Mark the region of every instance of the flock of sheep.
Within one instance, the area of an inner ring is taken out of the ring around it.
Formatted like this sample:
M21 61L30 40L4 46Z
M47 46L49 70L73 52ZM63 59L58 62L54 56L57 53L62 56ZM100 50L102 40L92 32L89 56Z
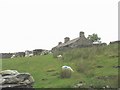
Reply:
M33 53L33 51L26 50L25 53L24 57L30 57L35 56ZM53 53L47 50L44 51L42 51L40 55L46 55L50 53ZM13 58L20 56L16 53L15 53L10 57ZM22 56L23 56L23 55L22 54Z
M64 66L61 67L61 77L63 78L67 78L71 77L71 73L74 72L72 68L69 66L64 65ZM25 57L32 57L33 55L33 53L25 52ZM60 61L63 57L62 55L58 55L57 57ZM15 58L16 57L15 53L11 58ZM46 53L44 52L42 53L40 54L43 55Z
M61 77L64 78L70 78L72 73L73 72L74 72L72 68L69 66L64 65L64 66L61 67ZM58 60L62 60L63 56L62 55L58 55L57 58Z
M33 56L32 52L31 54L25 54L25 57L32 57ZM14 53L11 58L13 58L17 57Z
M74 72L72 68L69 66L65 65L61 67L61 78L70 78L72 73L73 72ZM30 57L34 56L32 52L30 52L26 51L25 53L25 57ZM58 55L57 58L58 60L62 60L63 56L62 55ZM41 53L41 55L45 55L47 53L45 51ZM16 57L15 53L14 56L13 54L11 58L15 58Z
M74 71L70 66L65 65L61 67L61 75L60 73L61 77L62 78L70 78L72 74ZM84 87L84 83L81 82L79 83L78 84L73 87L75 88L83 88ZM32 57L34 55L31 53L27 53L26 52L25 57ZM58 60L62 60L63 56L62 55L58 55L57 58ZM107 85L104 87L102 88L111 88ZM10 58L14 58L16 56L14 55ZM90 87L90 88L94 88L92 84Z

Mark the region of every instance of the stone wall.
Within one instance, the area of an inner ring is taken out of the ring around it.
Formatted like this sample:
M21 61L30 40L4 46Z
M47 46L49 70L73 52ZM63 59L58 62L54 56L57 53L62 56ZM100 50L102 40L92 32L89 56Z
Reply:
M108 44L120 44L120 41L113 41Z
M12 58L10 57L14 54L12 53L1 53L2 57L2 59L8 58Z
M33 55L41 55L41 53L45 50L41 49L36 49L34 50L33 51Z
M25 52L17 52L15 53L16 57L25 57Z

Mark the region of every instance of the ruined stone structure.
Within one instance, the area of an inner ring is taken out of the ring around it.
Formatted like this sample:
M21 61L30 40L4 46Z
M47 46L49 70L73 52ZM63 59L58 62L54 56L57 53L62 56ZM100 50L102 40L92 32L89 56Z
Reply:
M29 54L33 54L33 51L26 50L25 53L25 57L31 55Z
M50 50L40 49L36 49L32 50L31 51L29 50L24 51L26 52L21 52L7 53L0 53L0 59L11 58L14 54L14 57L25 57L30 55L31 53L32 57L34 54L34 56L39 55L46 55L52 52Z
M108 44L120 44L120 43L119 39L118 41L112 41Z
M1 53L1 58L3 59L8 58L12 58L10 57L14 54L12 53Z
M16 52L14 53L1 53L1 57L2 59L9 58L11 58L14 54L15 56L16 57L25 57L25 52Z
M33 55L41 55L41 53L45 50L41 49L36 49L34 50L33 51Z
M25 52L16 52L15 55L17 57L25 57Z
M55 53L58 51L62 51L67 50L73 48L78 48L85 47L92 46L92 41L91 41L85 37L84 32L80 32L79 35L79 37L72 40L71 41L69 37L65 37L64 39L64 43L61 42L60 41L56 47L52 48L52 52Z

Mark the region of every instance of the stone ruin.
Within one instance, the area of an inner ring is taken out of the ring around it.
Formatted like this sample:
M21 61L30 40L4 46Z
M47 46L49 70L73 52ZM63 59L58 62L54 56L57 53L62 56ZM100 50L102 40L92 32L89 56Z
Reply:
M0 52L1 56L2 59L11 58L13 54L13 53L1 53Z
M0 88L33 88L34 80L32 76L28 73L19 73L18 71L14 70L2 70L4 71L0 71Z
M78 34L80 35L76 38L71 40L70 39L69 37L65 37L64 39L64 43L60 42L59 42L57 46L53 47L51 51L52 51L53 55L60 54L61 54L61 52L75 48L79 48L88 47L92 46L92 41L86 38L83 31L82 31Z

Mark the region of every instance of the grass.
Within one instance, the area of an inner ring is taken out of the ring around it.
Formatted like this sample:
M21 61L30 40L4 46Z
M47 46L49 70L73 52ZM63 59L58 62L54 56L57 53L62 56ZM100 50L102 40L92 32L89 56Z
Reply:
M97 47L93 47L77 49L70 50L62 53L64 58L63 60L59 60L56 58L54 58L54 55L50 54L51 55L38 56L28 57L9 59L3 59L2 62L2 70L10 69L14 69L19 71L20 72L27 72L31 74L35 80L34 88L68 88L72 87L76 84L81 81L83 81L86 83L85 88L87 88L92 84L96 87L98 88L108 85L114 88L117 88L118 86L118 68L113 68L113 66L117 66L118 64L118 48L117 44L113 44L113 45ZM64 79L60 78L61 65L62 66L64 65L68 65L72 67L74 71L74 73L72 73L72 76L73 77ZM101 68L97 68L97 66L104 66ZM107 79L106 77L107 75Z

